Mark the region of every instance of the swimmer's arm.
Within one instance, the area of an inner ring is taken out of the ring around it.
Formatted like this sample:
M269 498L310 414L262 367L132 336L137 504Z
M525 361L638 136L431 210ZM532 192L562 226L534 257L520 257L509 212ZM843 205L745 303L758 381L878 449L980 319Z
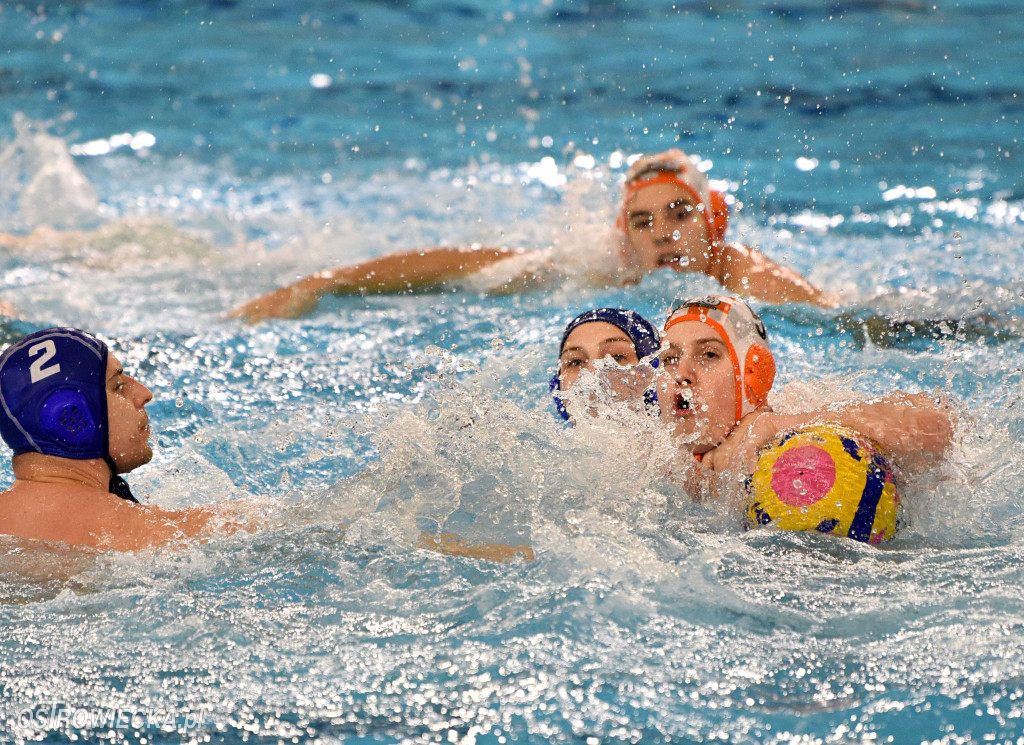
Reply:
M952 442L956 423L953 413L947 401L941 397L937 399L926 393L910 394L898 393L868 402L837 404L817 412L818 421L826 423L834 422L860 433L873 440L886 452L892 455L899 467L906 471L922 470L936 463L943 455Z
M240 531L255 532L260 526L261 520L258 504L252 500L239 500L216 505L181 509L168 509L151 505L119 504L112 519L101 535L101 540L97 547L119 551L133 551L195 539L200 540L229 535Z
M420 537L418 545L423 548L440 553L454 556L472 558L498 562L508 562L518 559L532 561L535 557L532 548L527 545L514 545L492 543L478 544L468 544L459 536L451 533L434 535L423 532Z
M466 248L438 247L400 252L317 273L255 299L233 310L229 315L253 323L270 318L294 318L312 311L324 295L388 294L436 288L447 282L465 277L485 267L523 253L514 249L474 246Z
M760 410L747 415L723 443L703 456L702 465L715 472L730 471L747 474L753 473L760 450L780 432L812 425L835 424L856 431L877 443L905 471L923 470L939 460L952 441L955 423L950 407L944 400L936 401L926 393L912 394L897 393L874 401L838 403L815 411L795 414L780 414L767 410Z
M14 235L4 233L0 233L0 248L9 248L19 246L22 239ZM4 316L12 318L18 318L20 317L14 307L5 301L0 300L0 316Z
M833 308L839 305L838 298L818 288L793 269L776 263L758 250L736 243L729 243L724 245L711 267L711 274L729 291L771 303L807 303L826 308Z

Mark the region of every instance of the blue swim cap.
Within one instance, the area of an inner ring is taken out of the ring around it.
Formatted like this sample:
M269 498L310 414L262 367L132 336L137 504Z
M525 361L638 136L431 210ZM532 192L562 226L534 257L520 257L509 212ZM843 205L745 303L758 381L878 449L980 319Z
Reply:
M560 357L568 337L577 327L590 322L606 322L622 330L632 342L638 357L642 359L656 354L660 348L661 341L659 332L647 319L635 311L612 308L598 308L582 313L570 321L563 333L559 347ZM570 418L559 395L553 395L558 414L566 421ZM653 388L645 392L644 400L649 411L657 401L656 393ZM550 389L553 394L561 389L557 370L550 382ZM651 361L651 367L658 367L658 360L655 356Z
M106 387L107 345L92 336L72 328L51 328L31 334L7 349L0 357L0 435L15 454L34 452L77 460L100 458L109 460Z

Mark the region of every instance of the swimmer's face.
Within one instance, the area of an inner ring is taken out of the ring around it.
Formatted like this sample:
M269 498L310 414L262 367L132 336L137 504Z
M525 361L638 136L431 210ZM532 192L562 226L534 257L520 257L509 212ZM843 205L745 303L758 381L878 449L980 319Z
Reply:
M109 354L106 375L106 387L108 418L108 438L110 454L120 473L125 473L149 462L154 454L148 441L150 432L148 415L144 407L153 397L151 391L145 386L124 373L122 365L113 354Z
M724 338L710 326L695 320L672 325L663 338L664 349L661 355L661 370L658 397L662 418L674 426L673 436L685 438L688 448L697 453L704 453L720 444L735 427L736 391L735 371Z
M608 358L623 366L636 365L639 361L633 342L623 331L613 324L601 321L592 321L576 327L566 338L559 360L559 382L562 390L568 390L577 380L582 370L593 370L595 361Z
M626 204L627 239L635 260L646 272L662 267L670 267L676 271L706 271L710 261L710 238L706 221L697 206L692 194L679 185L671 183L655 183L637 190Z

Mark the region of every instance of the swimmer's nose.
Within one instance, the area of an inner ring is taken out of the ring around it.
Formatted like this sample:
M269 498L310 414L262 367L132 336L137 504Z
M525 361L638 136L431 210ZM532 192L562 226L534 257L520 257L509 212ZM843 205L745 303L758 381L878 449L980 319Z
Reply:
M690 387L694 384L696 377L693 363L688 360L684 359L678 362L674 367L673 372L673 378L678 385Z
M136 406L141 409L149 402L153 399L152 391L142 383L130 377L128 379L133 387L132 394L132 399Z
M661 245L672 243L676 237L672 228L666 220L656 216L653 221L653 233L656 244Z

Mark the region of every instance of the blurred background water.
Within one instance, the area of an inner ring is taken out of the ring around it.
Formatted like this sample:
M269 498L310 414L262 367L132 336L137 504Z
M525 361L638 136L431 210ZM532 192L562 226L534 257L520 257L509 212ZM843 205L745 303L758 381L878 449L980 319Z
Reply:
M175 506L260 494L273 498L288 527L172 551L112 557L6 540L0 567L0 738L244 742L727 742L731 743L1020 742L1024 712L1021 493L1022 156L1024 18L1014 2L550 0L527 2L105 2L0 4L0 232L0 292L23 316L0 324L5 340L53 323L83 327L110 339L127 367L154 390L155 459L131 481L151 502ZM729 508L693 506L660 476L665 443L596 426L565 432L553 418L546 390L561 326L581 309L620 304L659 319L673 296L714 289L709 281L660 272L633 288L593 289L571 282L527 295L446 294L325 300L311 317L247 327L222 317L242 300L321 268L414 246L479 243L556 250L579 261L609 237L625 158L674 145L695 154L736 200L732 233L843 295L843 308L761 307L792 397L851 387L865 394L943 388L965 423L948 464L905 490L911 527L882 550L811 535L744 533ZM21 713L51 706L163 708L180 716L173 728L38 727ZM471 539L532 543L536 562L498 566L428 554L412 545L421 528L454 530ZM205 712L202 726L186 726L186 713Z

